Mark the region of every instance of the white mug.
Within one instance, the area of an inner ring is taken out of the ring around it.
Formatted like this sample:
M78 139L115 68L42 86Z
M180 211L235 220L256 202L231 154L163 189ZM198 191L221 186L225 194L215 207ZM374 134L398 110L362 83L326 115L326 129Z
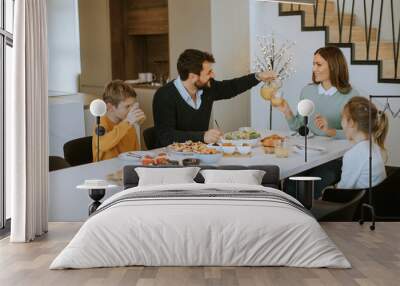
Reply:
M140 81L142 82L146 82L147 80L147 73L139 73L138 76Z
M139 103L137 102L135 102L132 107L131 110L141 109L140 108Z
M147 72L149 73L144 74L146 75L146 81L148 82L152 82L153 80L153 73Z
M135 110L140 109L139 103L137 102L135 102L132 107L130 111L130 113L133 113ZM145 119L142 119L139 121L138 122L136 116L134 115L133 117L135 118L138 124L142 124L143 123Z

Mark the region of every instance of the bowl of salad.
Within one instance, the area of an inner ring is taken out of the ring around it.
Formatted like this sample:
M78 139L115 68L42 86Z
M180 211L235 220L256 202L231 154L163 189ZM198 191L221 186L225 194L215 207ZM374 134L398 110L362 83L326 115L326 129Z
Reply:
M243 127L236 131L225 133L222 140L221 139L222 143L230 143L236 146L241 146L244 144L250 145L251 146L255 146L260 141L261 135L258 131L255 130L248 127Z

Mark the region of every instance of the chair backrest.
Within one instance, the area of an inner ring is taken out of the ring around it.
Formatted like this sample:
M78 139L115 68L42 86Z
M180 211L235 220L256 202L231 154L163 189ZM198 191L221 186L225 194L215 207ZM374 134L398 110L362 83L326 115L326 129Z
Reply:
M323 216L318 219L320 221L352 221L359 206L363 197L365 196L366 192L365 190L352 190L330 189L326 189L324 195L322 200L332 203L332 211L327 213ZM325 194L328 190L327 196ZM331 193L331 195L328 194Z
M400 217L400 193L399 189L400 183L400 167L386 167L387 178L377 186L373 187L372 192L372 202L375 209L376 215L382 217ZM366 196L366 201L368 200L368 196Z
M70 167L70 165L64 158L57 156L49 156L49 169L50 173L52 171L59 170L61 169Z
M333 211L320 218L319 221L352 221L354 218L357 209L361 202L361 200L364 196L366 192L365 190L351 190L352 192L352 197L349 201L341 203L337 203L335 204L340 204L340 207ZM348 190L334 190L337 192L346 192L350 190Z
M149 127L143 131L143 137L146 147L149 150L158 148L157 147L157 140L155 127Z
M323 213L323 216L319 216L318 219L322 221L341 221L358 220L361 216L361 203L369 203L369 195L368 188L365 190L356 190L326 189L323 195L323 203L317 203L318 207L326 208L323 210L318 210L314 213ZM400 193L398 189L400 185L400 167L386 167L387 177L383 182L372 188L372 204L374 207L375 213L381 221L386 218L400 220ZM366 213L366 217L363 218L369 220L370 218L369 213Z
M75 166L89 163L93 162L92 145L92 136L87 136L89 137L84 137L72 140L64 144L63 148L64 152L64 157L71 166Z

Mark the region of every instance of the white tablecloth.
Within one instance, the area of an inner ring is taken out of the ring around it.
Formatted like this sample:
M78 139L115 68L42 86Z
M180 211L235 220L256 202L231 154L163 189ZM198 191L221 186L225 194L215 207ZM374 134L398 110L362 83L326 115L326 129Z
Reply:
M84 182L85 179L106 179L107 175L122 169L124 165L138 164L138 161L126 161L115 157L114 159L78 166L51 172L50 173L49 202L49 221L83 221L88 217L87 209L92 200L88 196L87 191L81 190L77 190L76 186ZM317 146L324 147L327 151L320 153L311 151L308 155L308 161L304 163L304 154L292 152L288 158L278 158L273 154L265 154L261 146L253 148L252 157L223 157L218 163L218 165L242 165L246 166L259 165L277 165L280 169L280 178L283 179L341 157L352 145L346 140L339 140L323 137L316 136L308 140L309 146ZM304 137L289 136L289 144L304 144ZM106 198L113 194L122 190L122 187L106 191ZM270 134L272 132L267 132L262 135Z

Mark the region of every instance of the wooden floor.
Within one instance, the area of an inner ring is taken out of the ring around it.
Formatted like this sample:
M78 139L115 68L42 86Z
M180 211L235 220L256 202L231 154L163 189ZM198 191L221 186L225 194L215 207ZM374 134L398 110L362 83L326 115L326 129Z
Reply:
M143 286L164 285L168 286L189 285L252 285L258 286L265 285L359 285L400 285L400 223L393 222L377 223L377 228L373 233L369 230L368 225L360 226L356 223L324 223L323 227L332 239L344 253L352 264L353 268L348 270L328 269L311 269L280 267L137 267L109 268L82 270L48 270L49 264L79 229L81 223L50 223L50 229L48 234L35 242L27 244L10 244L7 238L0 241L0 286L14 285L66 285L70 286L81 285L132 285Z

